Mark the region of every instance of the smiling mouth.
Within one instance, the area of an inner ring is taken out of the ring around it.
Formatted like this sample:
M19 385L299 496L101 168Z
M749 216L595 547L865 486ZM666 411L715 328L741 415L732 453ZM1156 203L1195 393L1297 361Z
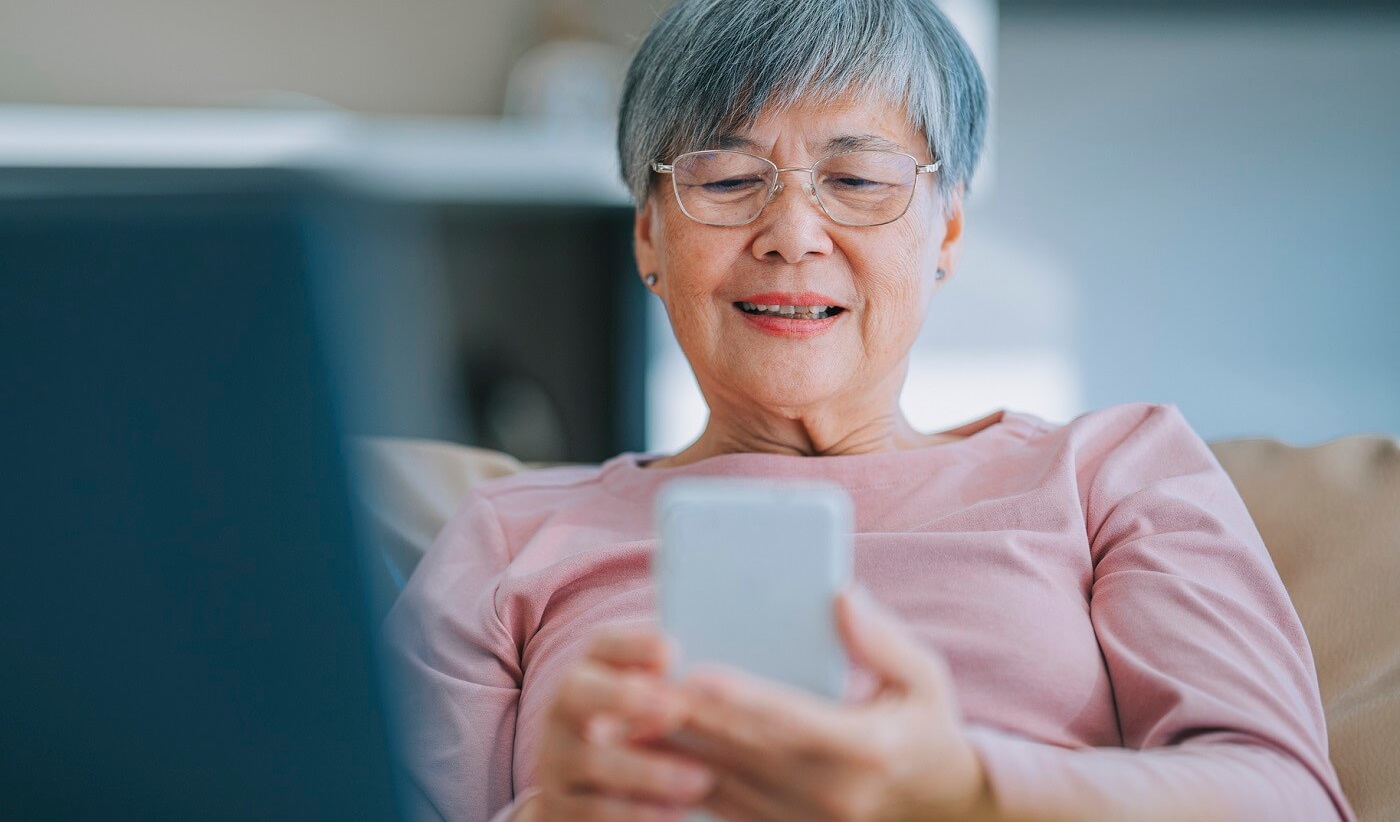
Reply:
M756 316L767 316L799 320L818 320L836 316L844 311L842 307L821 305L807 306L785 305L765 305L746 302L737 302L732 305L748 314Z

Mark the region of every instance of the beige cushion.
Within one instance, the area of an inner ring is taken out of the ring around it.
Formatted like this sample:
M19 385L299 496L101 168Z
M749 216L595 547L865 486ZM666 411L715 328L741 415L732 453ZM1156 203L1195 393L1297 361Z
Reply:
M1400 820L1400 607L1400 443L1390 438L1356 436L1309 448L1296 448L1265 439L1215 443L1211 446L1241 492L1289 592L1312 645L1328 725L1331 757L1346 793L1361 820Z
M525 469L517 459L499 452L436 441L407 439L363 438L354 442L351 454L357 477L357 488L370 525L399 584L411 574L418 561L476 483Z
M1302 449L1263 439L1212 443L1213 450L1235 482L1271 552L1310 639L1318 670L1333 760L1347 794L1362 822L1400 819L1400 622L1396 593L1400 588L1400 450L1396 440L1379 437L1349 437L1316 447ZM365 493L366 505L385 545L390 564L405 577L474 483L527 468L505 454L450 444L408 440L366 440L356 447L360 466L372 481Z

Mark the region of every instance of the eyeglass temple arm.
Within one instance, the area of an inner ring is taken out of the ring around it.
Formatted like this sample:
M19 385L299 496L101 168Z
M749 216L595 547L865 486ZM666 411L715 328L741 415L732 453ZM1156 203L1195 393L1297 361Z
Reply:
M650 164L653 171L662 174L673 173L674 169L674 165L661 163L657 161L652 161Z
M916 165L916 174L929 173L937 171L941 165L941 159L930 164L924 165Z

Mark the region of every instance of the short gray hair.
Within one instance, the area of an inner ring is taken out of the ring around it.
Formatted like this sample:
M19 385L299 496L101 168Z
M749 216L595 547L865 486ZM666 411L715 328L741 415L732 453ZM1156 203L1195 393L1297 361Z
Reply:
M903 106L912 125L926 136L931 156L944 162L937 177L943 202L960 185L968 187L980 153L986 129L987 92L984 77L968 45L931 0L680 0L662 15L645 39L628 70L620 108L618 147L622 177L639 205L646 202L650 188L652 159L667 162L686 151L717 147L718 139L750 126L767 107L780 110L802 101L831 101L846 93L873 94Z

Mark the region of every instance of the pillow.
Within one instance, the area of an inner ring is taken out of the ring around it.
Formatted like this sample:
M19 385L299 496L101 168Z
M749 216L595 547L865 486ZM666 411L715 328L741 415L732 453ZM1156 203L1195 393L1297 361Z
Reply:
M1266 439L1212 443L1215 453L1236 484L1269 549L1311 643L1328 727L1331 759L1360 820L1400 820L1400 606L1400 451L1400 440L1355 435L1312 448L1297 448Z
M350 453L358 495L374 539L382 549L385 566L395 591L402 588L424 553L476 483L523 470L525 466L516 459L500 452L436 441L386 438L362 438L352 441Z

